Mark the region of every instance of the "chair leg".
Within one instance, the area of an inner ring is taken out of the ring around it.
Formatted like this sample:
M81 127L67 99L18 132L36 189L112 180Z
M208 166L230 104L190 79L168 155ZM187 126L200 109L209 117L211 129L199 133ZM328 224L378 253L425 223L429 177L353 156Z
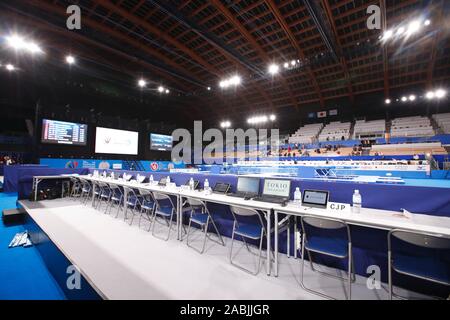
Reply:
M353 262L352 253L352 248L350 243L349 242L348 249L348 300L351 300L351 296L352 290L351 292L352 278L352 264L353 266L352 260Z
M392 274L392 262L391 257L392 259L392 254L390 250L388 252L388 277L389 295L389 300L392 300L393 298L393 291Z

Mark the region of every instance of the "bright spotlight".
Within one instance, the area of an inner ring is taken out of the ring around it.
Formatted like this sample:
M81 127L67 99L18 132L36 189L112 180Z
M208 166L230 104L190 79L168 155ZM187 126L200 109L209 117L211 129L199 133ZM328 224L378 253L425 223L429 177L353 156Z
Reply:
M158 92L163 93L164 91L164 87L160 86L158 88Z
M66 63L68 63L70 65L74 64L76 61L74 57L70 55L68 56L66 56Z
M405 102L409 99L405 96L401 98L402 103L403 102Z
M207 87L207 90L210 91L211 89L211 87Z
M12 48L16 50L20 50L25 48L26 47L26 43L23 38L16 35L14 35L12 36L6 37L7 44Z
M432 91L430 91L426 93L426 98L430 100L435 98L435 93Z
M9 47L13 48L15 50L24 50L28 51L33 54L39 53L43 52L41 48L34 42L25 39L21 37L16 35L14 35L6 37L6 41Z
M401 35L405 32L405 28L403 27L399 27L401 28L398 28L396 33L397 35Z
M292 60L291 63L292 66L295 66L297 62L294 60Z
M391 103L391 99L386 99L385 102L385 104L390 104Z
M268 72L272 75L274 75L278 73L279 71L279 66L276 64L271 64L268 68Z
M289 68L289 63L285 62L284 64L284 68L287 68L285 69Z
M143 79L140 79L138 82L138 86L142 88L146 86L147 82Z
M241 83L241 79L240 76L236 75L237 76L233 76L230 80L230 82L231 84L236 86L240 84Z
M275 121L276 120L276 116L272 114L271 116L270 114L270 119L271 121Z
M416 96L414 95L410 95L409 98L410 101L415 101L416 100Z
M424 25L427 26L429 26L431 23L432 22L428 19L424 21Z
M441 99L445 97L447 93L446 91L442 89L438 89L435 93L436 98Z
M42 49L35 43L34 44L33 42L28 45L28 50L33 54L39 53L43 53Z
M393 31L392 30L388 30L384 33L383 38L385 40L386 40L390 39L393 35Z
M169 88L168 90L167 88L165 91L166 94L169 94L170 92Z
M411 22L408 27L408 34L412 34L418 32L420 30L421 26L421 22L419 20L415 20Z
M10 64L8 64L5 66L8 71L14 71L15 69L14 65Z

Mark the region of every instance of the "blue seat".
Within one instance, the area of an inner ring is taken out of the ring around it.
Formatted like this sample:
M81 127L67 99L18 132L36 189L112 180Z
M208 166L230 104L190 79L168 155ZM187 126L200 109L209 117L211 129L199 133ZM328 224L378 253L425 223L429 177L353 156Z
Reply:
M443 255L447 257L450 252L450 238L444 236L439 234L424 233L398 229L393 229L388 234L388 270L389 296L390 300L394 297L404 298L395 294L393 290L393 271L408 276L431 282L438 283L445 286L450 286L450 259L442 259Z
M395 258L392 261L392 266L395 271L408 275L419 277L426 279L432 279L437 282L446 283L450 283L450 261L446 263L438 259L433 257L417 256L412 256L400 254L397 254Z
M261 238L262 230L263 232L263 227L260 225L244 223L239 223L236 227L235 232L236 234L255 240L257 240Z
M203 213L193 213L191 217L192 222L194 222L200 225L205 225L208 221L208 215Z
M343 258L348 256L348 241L340 238L328 238L316 236L310 236L308 241L305 245L305 249L315 252L330 255Z
M348 294L347 299L351 300L351 284L353 280L352 275L353 264L350 229L348 225L343 221L335 219L325 218L307 215L301 217L302 235L301 257L302 261L301 268L301 276L300 283L303 289L310 292L326 298L334 299L334 298L321 292L307 288L304 283L305 254L308 254L308 257L312 271L331 277L346 281L348 286ZM348 259L348 264L347 277L342 277L323 271L315 270L311 253L314 253L329 256L339 259Z

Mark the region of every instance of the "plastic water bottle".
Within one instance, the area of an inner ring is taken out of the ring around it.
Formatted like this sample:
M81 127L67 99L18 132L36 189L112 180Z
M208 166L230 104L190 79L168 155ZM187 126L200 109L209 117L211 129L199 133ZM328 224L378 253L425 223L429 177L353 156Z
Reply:
M294 194L294 201L295 203L300 205L301 203L301 192L299 188L300 187L296 187Z
M360 192L359 194L359 190L355 190L354 192L352 202L353 200L353 213L359 213L362 206L362 198Z
M112 172L111 175L111 179L114 179L114 172Z
M204 184L204 190L207 192L209 192L209 183L208 179L205 179Z
M149 180L150 184L153 184L154 182L153 174L152 176L151 174Z
M194 181L192 177L191 177L189 181L189 186L190 190L194 190Z
M166 185L168 185L171 181L170 180L170 176L167 176L166 181Z

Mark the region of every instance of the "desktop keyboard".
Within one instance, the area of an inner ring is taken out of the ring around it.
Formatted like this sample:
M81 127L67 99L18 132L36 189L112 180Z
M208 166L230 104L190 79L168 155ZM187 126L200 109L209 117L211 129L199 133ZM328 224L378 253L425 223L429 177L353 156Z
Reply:
M287 201L289 199L285 198L275 197L265 196L262 196L252 199L256 201L267 202L281 204Z

